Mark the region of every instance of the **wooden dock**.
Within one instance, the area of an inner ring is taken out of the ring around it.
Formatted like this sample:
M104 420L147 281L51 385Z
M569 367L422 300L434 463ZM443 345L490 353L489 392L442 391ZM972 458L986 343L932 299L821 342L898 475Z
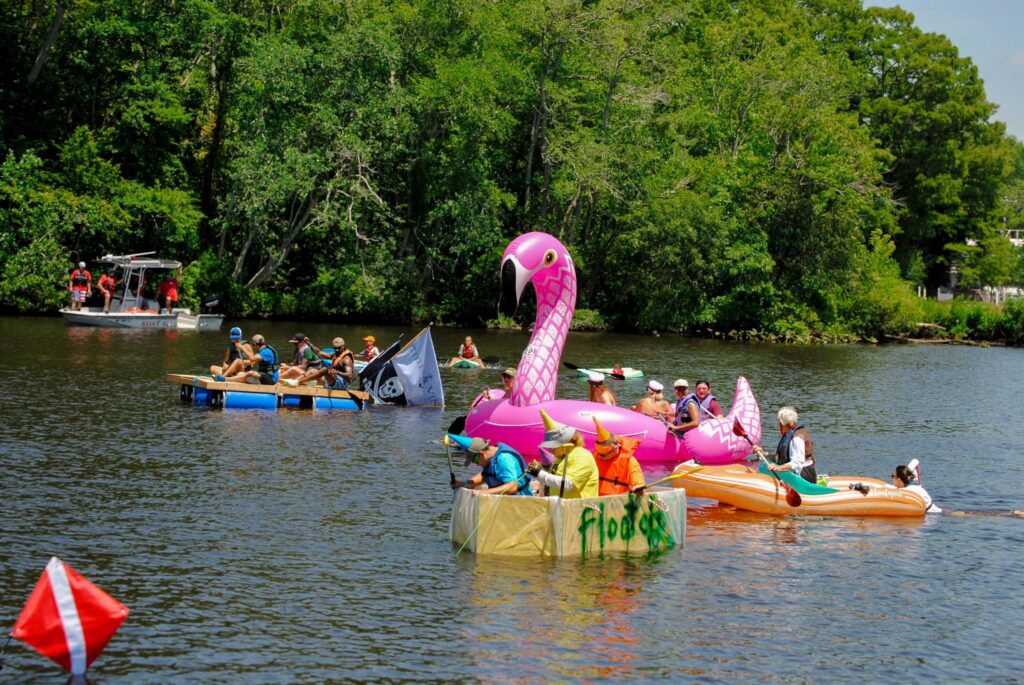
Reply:
M166 381L180 386L181 400L217 407L232 408L274 408L283 407L361 410L370 402L370 395L364 391L328 389L319 384L293 387L284 384L266 385L217 381L208 376L201 376L186 374L167 374Z

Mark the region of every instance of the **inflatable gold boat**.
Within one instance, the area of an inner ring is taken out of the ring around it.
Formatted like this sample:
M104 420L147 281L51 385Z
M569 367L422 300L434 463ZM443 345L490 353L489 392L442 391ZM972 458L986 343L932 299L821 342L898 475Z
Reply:
M675 469L680 475L671 481L675 487L685 489L688 497L711 499L749 511L774 515L863 516L924 516L926 504L919 495L876 479L844 476L830 477L828 487L812 484L789 472L779 472L777 478L755 464L743 463L715 466L694 470L692 462L686 462ZM800 496L787 498L788 487L794 489Z

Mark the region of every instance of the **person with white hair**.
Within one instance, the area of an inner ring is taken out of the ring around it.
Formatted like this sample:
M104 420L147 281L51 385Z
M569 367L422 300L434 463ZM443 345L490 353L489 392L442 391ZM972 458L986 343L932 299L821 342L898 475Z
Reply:
M808 482L816 483L817 479L812 440L794 407L785 405L777 413L779 431L782 436L774 453L770 458L773 462L767 466L772 472L790 471L799 475ZM754 452L760 457L766 457L766 452L759 446L754 446Z
M656 380L651 379L648 383L646 389L647 395L639 400L632 408L632 410L654 418L662 417L667 421L672 415L672 411L668 402L664 398L663 393L663 385Z

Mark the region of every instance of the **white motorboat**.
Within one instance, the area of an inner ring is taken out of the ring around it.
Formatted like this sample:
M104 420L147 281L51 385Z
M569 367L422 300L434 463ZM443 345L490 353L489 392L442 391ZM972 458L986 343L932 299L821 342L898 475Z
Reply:
M150 257L153 253L141 253L133 255L106 255L98 262L111 265L119 272L117 290L110 303L109 312L104 312L102 307L62 308L60 312L70 324L114 328L169 329L212 331L219 330L224 319L224 315L208 313L193 313L189 308L174 308L169 312L160 310L158 303L142 296L142 287L145 283L145 271L160 270L179 270L181 262Z

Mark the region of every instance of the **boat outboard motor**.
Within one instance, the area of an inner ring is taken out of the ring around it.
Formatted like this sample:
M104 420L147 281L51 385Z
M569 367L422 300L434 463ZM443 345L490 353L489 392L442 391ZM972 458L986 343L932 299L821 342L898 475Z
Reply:
M202 303L203 310L206 312L210 312L211 311L220 304L220 296L216 294L212 294L203 298Z

